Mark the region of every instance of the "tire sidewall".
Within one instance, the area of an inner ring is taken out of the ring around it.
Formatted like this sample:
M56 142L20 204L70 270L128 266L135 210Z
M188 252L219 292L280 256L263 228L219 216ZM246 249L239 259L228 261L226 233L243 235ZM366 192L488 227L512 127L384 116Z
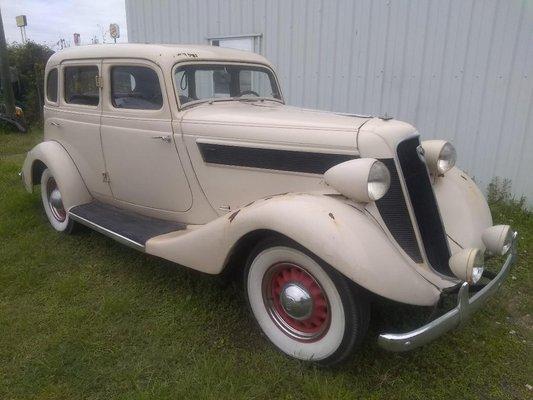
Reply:
M245 278L244 282L247 300L252 313L263 334L282 352L297 359L308 361L315 361L324 365L330 365L344 360L353 350L359 342L366 329L363 322L367 316L363 314L368 309L361 304L360 308L356 303L353 290L343 276L302 248L288 240L278 239L261 242L249 257L245 270ZM315 278L322 288L328 299L331 318L329 327L324 336L313 342L302 342L290 337L277 327L270 316L264 303L262 292L262 283L263 277L269 267L279 262L292 262L303 268Z
M51 172L48 168L43 171L41 178L41 192L42 204L47 217L50 223L55 230L59 232L68 232L71 230L73 221L71 221L67 211L66 217L64 221L60 221L56 219L50 207L47 190L47 183L50 178L55 178Z

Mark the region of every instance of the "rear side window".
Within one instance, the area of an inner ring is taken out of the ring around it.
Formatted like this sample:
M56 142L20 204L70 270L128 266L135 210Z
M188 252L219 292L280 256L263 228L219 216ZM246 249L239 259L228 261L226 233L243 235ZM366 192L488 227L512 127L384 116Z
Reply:
M156 110L162 108L163 102L161 89L158 77L156 72L150 68L139 66L116 66L111 68L111 98L113 106L117 108L130 109L139 109Z
M53 68L55 69L50 70L47 77L46 92L47 99L51 102L57 102L58 88L58 73L57 68Z
M64 84L65 88L64 92L65 98L65 102L72 104L96 106L99 104L99 90L96 83L96 79L98 75L98 67L94 66L70 66L65 68L64 79Z

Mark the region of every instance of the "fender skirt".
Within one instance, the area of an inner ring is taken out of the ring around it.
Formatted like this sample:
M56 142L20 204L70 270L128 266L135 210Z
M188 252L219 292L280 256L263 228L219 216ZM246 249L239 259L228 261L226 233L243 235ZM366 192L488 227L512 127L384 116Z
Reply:
M415 264L410 264L396 249L378 225L364 213L334 198L316 194L286 194L260 200L223 216L205 225L199 226L190 226L185 230L155 237L146 242L146 252L207 273L216 274L221 272L235 244L248 233L258 230L269 230L281 233L300 244L353 281L372 292L389 299L408 304L429 306L437 303L441 292L417 272Z

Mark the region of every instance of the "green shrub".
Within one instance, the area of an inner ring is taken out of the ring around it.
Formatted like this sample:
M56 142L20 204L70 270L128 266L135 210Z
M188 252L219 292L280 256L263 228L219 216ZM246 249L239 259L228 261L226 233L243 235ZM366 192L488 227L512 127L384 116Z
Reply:
M16 68L19 80L16 90L16 104L23 108L27 122L33 125L42 125L42 109L44 101L44 72L46 64L53 52L48 46L30 41L24 44L15 43L8 46L8 54L10 66Z
M494 177L487 187L487 201L492 208L505 207L511 207L523 212L528 212L528 209L525 196L522 196L518 199L511 193L512 181L506 178Z

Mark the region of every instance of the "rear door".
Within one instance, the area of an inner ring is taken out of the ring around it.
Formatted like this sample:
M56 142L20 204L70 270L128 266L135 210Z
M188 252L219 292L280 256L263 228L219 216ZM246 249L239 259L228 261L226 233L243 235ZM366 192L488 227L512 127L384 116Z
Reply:
M173 133L171 114L161 69L157 65L145 60L126 60L114 59L103 61L103 74L105 82L104 98L101 125L102 144L112 192L115 199L134 205L165 211L180 212L186 211L192 206L192 195L178 155Z
M111 197L111 192L108 184L103 178L105 167L102 151L100 135L100 121L102 106L102 92L98 78L101 74L102 65L101 60L94 60L64 61L58 68L59 94L56 105L47 101L45 125L47 139L55 140L62 144L73 159L80 173L90 192L94 195Z

